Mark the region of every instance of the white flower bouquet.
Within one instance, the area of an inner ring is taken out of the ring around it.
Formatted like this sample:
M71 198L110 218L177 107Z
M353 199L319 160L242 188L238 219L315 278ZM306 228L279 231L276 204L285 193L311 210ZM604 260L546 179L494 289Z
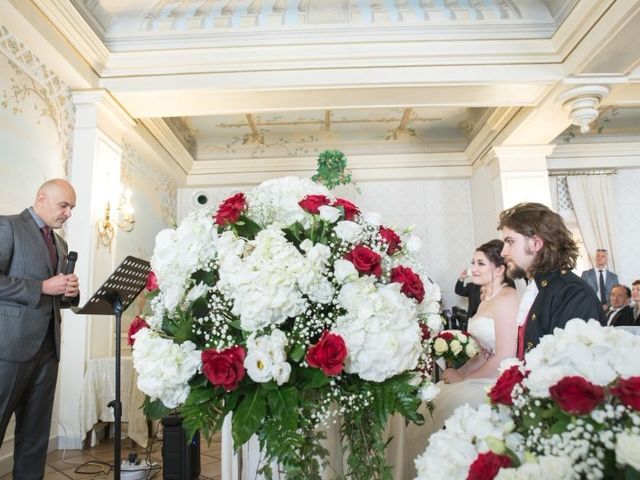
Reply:
M388 416L398 411L410 421L422 421L417 411L421 396L430 386L429 360L424 354L428 339L423 330L436 330L442 322L439 312L440 293L414 256L421 242L407 230L399 232L380 224L379 215L365 213L349 201L332 196L325 187L303 179L288 177L263 183L253 191L228 198L215 211L194 211L175 229L159 232L151 264L153 271L150 281L152 312L144 321L135 322L133 357L139 376L138 387L149 396L144 409L155 417L177 407L190 431L200 430L207 435L220 428L224 417L232 412L232 431L236 448L257 433L268 464L275 459L290 478L318 478L320 470L317 459L326 454L320 444L325 426L340 414L343 435L349 445L348 474L356 478L379 477L389 470L384 461L384 430Z
M573 319L562 329L542 338L538 346L525 355L525 364L515 361L505 361L502 373L488 394L491 405L483 405L477 409L462 406L445 422L446 430L433 434L426 451L415 460L419 479L441 478L433 472L448 472L448 479L567 479L640 479L640 363L636 360L640 347L640 337L612 327L602 327L596 320Z

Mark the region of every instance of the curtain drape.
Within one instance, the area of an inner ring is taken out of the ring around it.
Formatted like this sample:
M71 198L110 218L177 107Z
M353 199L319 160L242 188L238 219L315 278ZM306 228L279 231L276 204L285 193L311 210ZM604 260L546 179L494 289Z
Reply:
M615 272L615 256L611 215L613 211L612 188L612 180L611 175L579 175L567 177L567 184L577 222L581 232L585 246L590 256L592 264L594 263L593 255L595 254L596 249L603 248L609 251L609 269Z

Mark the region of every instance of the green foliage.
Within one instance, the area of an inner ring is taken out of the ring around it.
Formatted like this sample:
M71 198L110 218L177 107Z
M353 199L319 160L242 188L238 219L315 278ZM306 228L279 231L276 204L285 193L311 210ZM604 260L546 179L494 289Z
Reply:
M164 406L160 400L158 399L151 401L149 397L146 397L142 406L143 411L146 417L153 420L159 420L168 415L172 410Z
M339 185L346 185L352 183L352 176L351 171L347 169L347 160L343 153L337 150L326 150L320 154L317 163L317 172L312 178L313 181L321 183L331 190Z
M248 441L252 435L256 433L260 427L267 413L267 402L266 395L267 391L260 386L255 384L243 388L245 395L239 403L234 411L232 426L232 432L235 449Z

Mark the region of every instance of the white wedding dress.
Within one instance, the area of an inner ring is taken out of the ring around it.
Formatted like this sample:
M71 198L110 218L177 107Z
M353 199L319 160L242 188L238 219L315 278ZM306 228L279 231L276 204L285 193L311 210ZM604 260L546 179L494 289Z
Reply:
M394 479L413 479L416 474L415 470L414 459L425 451L431 434L443 428L445 420L450 416L457 407L466 404L473 406L478 406L486 401L486 394L489 386L495 382L497 373L491 378L468 379L461 382L449 384L438 382L440 392L434 401L434 411L430 414L425 404L421 405L420 412L425 417L425 423L421 427L411 423L404 429L404 439L394 439L395 446L390 444L389 462L394 464ZM481 350L480 355L490 356L494 353L496 343L494 322L491 318L479 316L469 320L468 331L477 343ZM397 427L391 429L395 430L394 435L400 433Z

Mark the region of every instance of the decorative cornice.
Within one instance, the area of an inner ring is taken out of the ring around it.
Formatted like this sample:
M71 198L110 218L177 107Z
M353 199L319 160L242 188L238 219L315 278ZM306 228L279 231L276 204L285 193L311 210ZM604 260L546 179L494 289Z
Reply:
M90 66L99 74L100 74L108 62L109 54L109 50L83 17L69 0L31 0L44 14L79 52Z
M162 118L141 119L142 124L146 127L149 132L176 162L185 173L190 173L194 162L192 157L170 128Z
M572 124L579 126L581 133L587 133L590 129L589 124L598 117L599 113L598 108L603 98L607 96L610 91L608 87L600 85L584 85L570 89L562 93L557 98L558 102L562 104L564 108L570 111L569 116Z

